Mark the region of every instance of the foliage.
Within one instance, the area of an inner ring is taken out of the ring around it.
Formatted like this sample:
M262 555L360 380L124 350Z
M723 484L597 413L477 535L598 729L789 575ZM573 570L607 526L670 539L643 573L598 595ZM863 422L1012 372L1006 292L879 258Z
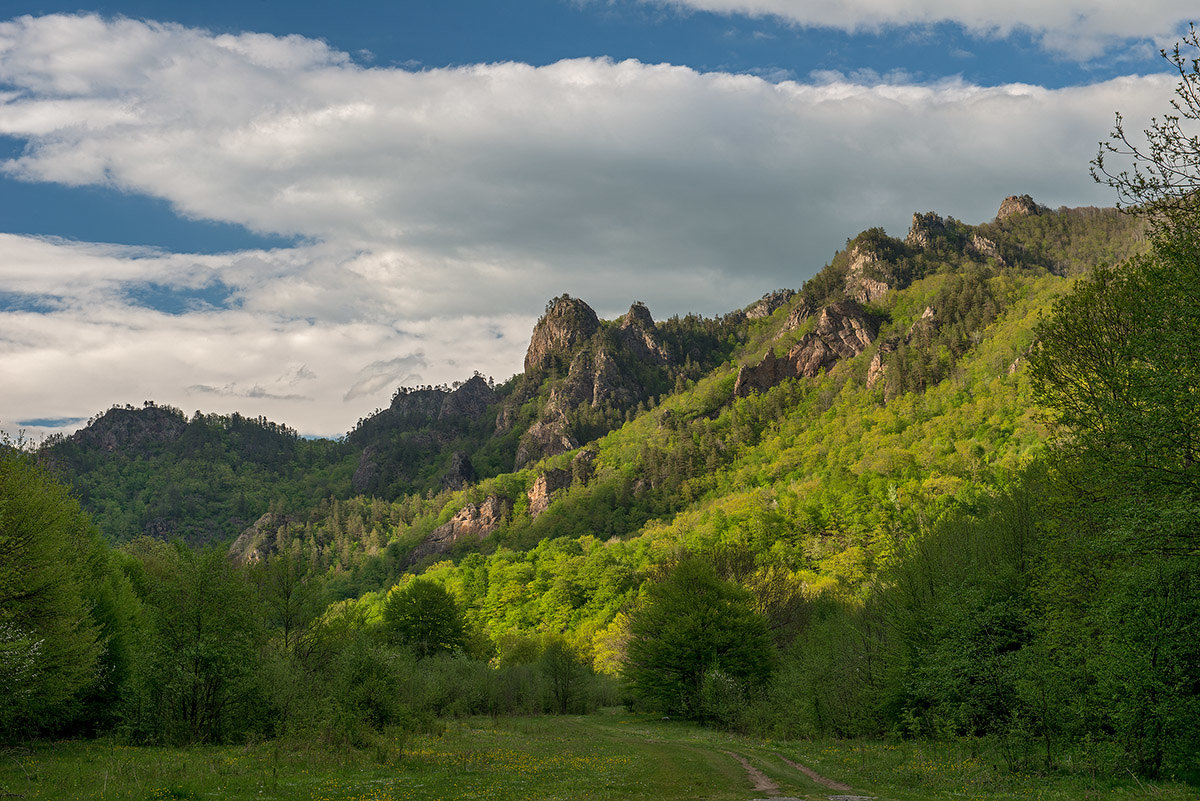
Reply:
M1171 51L1159 51L1181 77L1172 104L1174 112L1151 120L1148 128L1143 131L1144 143L1131 140L1125 129L1123 117L1118 113L1109 141L1101 143L1099 152L1092 162L1092 174L1095 180L1116 190L1119 203L1125 208L1148 218L1160 239L1181 236L1190 238L1200 234L1200 208L1197 204L1197 191L1200 187L1200 135L1193 130L1200 120L1200 59L1195 58L1200 48L1200 34L1193 25L1180 43L1176 44ZM1132 160L1131 169L1110 169L1109 156Z
M760 687L771 673L772 653L766 625L753 609L750 594L736 585L720 580L709 562L693 557L680 560L661 581L651 584L641 605L633 613L624 675L636 694L647 706L671 715L700 719L706 718L705 699L714 700L712 683L733 681L748 691Z
M0 740L10 740L44 730L53 730L72 719L80 696L99 682L104 644L102 628L88 612L86 587L89 580L104 580L93 574L90 556L99 547L89 522L64 488L39 468L29 455L6 444L0 446Z
M389 636L397 642L410 648L421 658L440 653L450 653L463 649L466 644L465 622L453 598L441 585L427 579L415 578L390 592L383 607L383 622Z

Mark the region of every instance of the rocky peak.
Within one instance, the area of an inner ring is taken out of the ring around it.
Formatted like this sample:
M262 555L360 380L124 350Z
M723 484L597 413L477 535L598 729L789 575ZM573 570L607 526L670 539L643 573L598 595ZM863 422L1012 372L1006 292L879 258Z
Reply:
M766 317L785 305L797 294L792 290L784 288L768 293L745 310L746 317L750 319L758 319Z
M475 419L483 416L489 405L495 402L496 398L495 392L485 379L479 374L475 375L450 392L444 399L439 410L439 418L454 417L467 417Z
M911 226L905 241L911 246L920 247L930 247L936 239L946 235L946 225L943 218L931 211L926 213L914 213Z
M68 439L88 447L97 448L106 452L137 451L151 445L172 442L181 437L187 427L187 421L183 413L170 407L161 407L147 401L141 408L130 406L114 407L89 423L86 427L71 435Z
M1042 208L1027 194L1006 197L1001 204L995 220L1000 221L1015 216L1032 215L1041 214Z
M600 322L594 310L583 301L564 294L550 301L543 316L539 320L534 329L524 363L524 369L527 374L547 368L559 360L568 360L572 350L592 337L600 329Z
M647 307L640 302L635 302L619 321L618 328L623 345L640 360L665 364L671 361L667 348L659 341L657 327Z

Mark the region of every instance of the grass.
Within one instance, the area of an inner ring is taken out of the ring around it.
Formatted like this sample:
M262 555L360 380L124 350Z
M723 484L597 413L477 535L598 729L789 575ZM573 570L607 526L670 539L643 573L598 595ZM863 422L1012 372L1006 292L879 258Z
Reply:
M1008 772L957 748L919 743L896 745L869 741L777 742L754 740L683 724L618 713L604 713L584 718L476 718L450 723L441 735L382 738L369 750L338 748L303 742L181 748L129 747L110 741L69 741L0 751L0 797L31 799L311 799L315 801L432 801L436 799L640 800L701 799L745 801L760 796L730 752L741 754L778 784L782 796L821 800L834 793L810 780L780 759L786 757L853 786L857 792L895 801L931 799L1104 799L1110 801L1149 797L1195 801L1200 795L1184 786L1152 786L1130 781L1105 783L1074 775L1045 778Z

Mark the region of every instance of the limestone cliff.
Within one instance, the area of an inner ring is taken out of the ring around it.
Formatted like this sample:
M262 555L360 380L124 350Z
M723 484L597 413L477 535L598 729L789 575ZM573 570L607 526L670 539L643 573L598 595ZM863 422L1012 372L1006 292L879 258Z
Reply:
M479 541L493 533L500 525L511 510L511 506L507 500L494 495L488 497L480 504L468 503L449 521L436 529L410 553L408 560L410 564L414 564L431 555L448 553L456 544L466 541Z
M820 371L832 369L838 362L862 353L871 343L878 333L878 321L866 312L857 301L843 300L829 305L822 309L813 330L808 333L782 357L777 357L770 350L758 364L740 368L733 393L738 397L744 397L755 391L764 391L788 378L815 377Z

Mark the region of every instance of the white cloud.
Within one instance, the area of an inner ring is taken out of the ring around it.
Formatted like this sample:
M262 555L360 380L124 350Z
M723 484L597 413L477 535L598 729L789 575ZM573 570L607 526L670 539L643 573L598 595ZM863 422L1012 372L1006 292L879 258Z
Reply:
M1112 47L1132 39L1151 39L1162 45L1178 36L1183 26L1197 17L1194 9L1174 0L1146 0L1137 4L1122 0L1012 0L1000 3L990 0L840 0L836 2L813 2L809 0L643 0L648 3L717 13L775 17L803 26L835 28L851 32L878 31L894 26L925 25L946 22L958 24L977 36L1004 37L1018 30L1032 33L1046 50L1066 57L1085 61L1104 55Z
M218 36L177 26L82 16L53 16L0 23L0 133L27 139L26 152L3 167L21 180L114 186L168 200L183 214L306 238L298 247L204 256L0 235L0 293L53 298L54 312L0 314L0 372L21 377L0 402L0 428L22 419L89 416L108 405L152 399L186 408L263 414L311 433L338 433L388 398L396 382L439 383L482 371L503 379L519 368L531 325L547 299L567 290L612 318L640 298L658 315L727 312L778 286L797 287L857 231L878 224L902 236L913 211L937 210L974 223L991 218L1004 195L1027 192L1047 205L1109 203L1108 192L1091 184L1086 165L1119 108L1136 121L1165 109L1172 82L1158 75L1057 90L1028 86L914 85L902 75L826 75L808 84L604 59L576 59L538 68L510 63L418 72L357 66L325 45L296 37ZM128 289L147 282L181 291L228 285L232 303L168 316L131 304Z

